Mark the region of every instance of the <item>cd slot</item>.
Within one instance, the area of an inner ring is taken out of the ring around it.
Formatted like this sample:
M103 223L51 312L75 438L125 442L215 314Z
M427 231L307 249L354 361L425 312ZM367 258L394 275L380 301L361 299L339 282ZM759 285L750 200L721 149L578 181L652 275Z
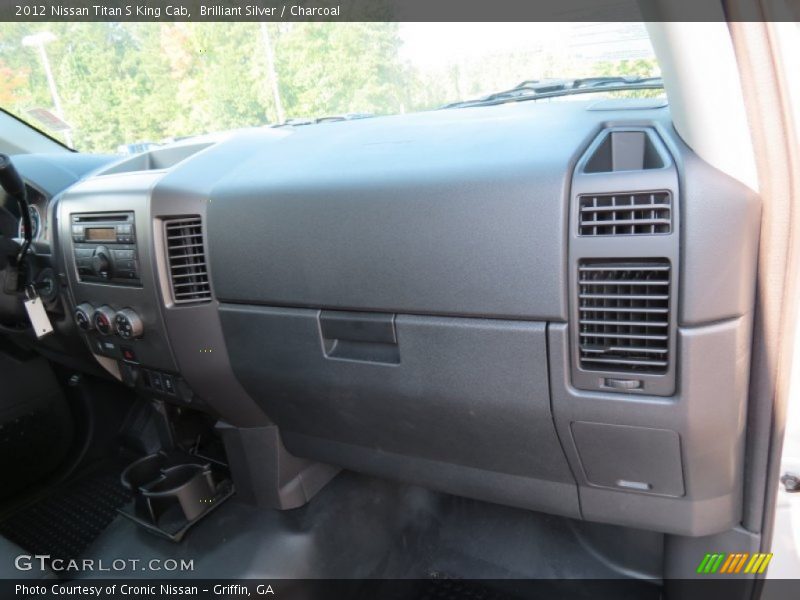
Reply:
M115 214L111 214L80 214L72 215L72 223L79 223L111 222L117 223L132 222L133 220L133 213L123 213Z

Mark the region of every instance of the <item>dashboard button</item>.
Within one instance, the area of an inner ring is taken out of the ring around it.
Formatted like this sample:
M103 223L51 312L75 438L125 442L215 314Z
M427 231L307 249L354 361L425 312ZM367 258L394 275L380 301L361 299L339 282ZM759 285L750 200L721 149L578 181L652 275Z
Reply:
M122 362L120 365L120 369L123 380L127 385L131 386L135 386L140 376L140 370L137 366Z
M137 362L136 355L132 348L128 347L121 346L120 348L122 355L123 359L130 362Z
M163 391L162 375L158 372L152 371L148 374L150 374L150 378L151 386L154 390L159 391Z
M163 388L166 393L170 395L175 395L175 385L174 380L172 376L167 374L162 375Z

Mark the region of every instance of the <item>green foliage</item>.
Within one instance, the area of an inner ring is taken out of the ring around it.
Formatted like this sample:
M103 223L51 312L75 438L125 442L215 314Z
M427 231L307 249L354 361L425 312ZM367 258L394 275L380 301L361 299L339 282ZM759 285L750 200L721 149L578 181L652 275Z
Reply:
M617 61L601 61L594 64L595 70L595 74L599 76L628 76L651 77L660 76L660 70L655 59L639 58L641 59L625 59Z
M650 77L660 76L660 69L655 59L649 59L641 58L632 60L626 59L614 62L610 61L603 61L595 64L597 76L627 76ZM630 90L632 91L616 92L613 96L620 96L641 98L656 97L663 95L663 90Z
M287 117L310 117L357 112L378 113L394 113L399 111L403 103L405 73L397 58L400 44L396 23L345 23L332 27L330 23L296 23L281 32L276 41L276 66Z
M46 29L56 37L45 46L63 107L63 118L71 124L74 146L88 152L113 152L121 144L165 139L236 128L273 124L277 118L263 32L259 23L64 23L5 23L0 26L0 106L28 120L27 110L39 107L55 110L41 60L35 48L22 46L23 37ZM397 23L306 23L268 24L278 87L286 118L305 118L348 113L388 114L433 108L445 103L513 86L525 78L611 74L651 75L657 72L656 61L640 60L579 64L548 53L546 48L508 54L493 54L422 71L401 59L402 42Z

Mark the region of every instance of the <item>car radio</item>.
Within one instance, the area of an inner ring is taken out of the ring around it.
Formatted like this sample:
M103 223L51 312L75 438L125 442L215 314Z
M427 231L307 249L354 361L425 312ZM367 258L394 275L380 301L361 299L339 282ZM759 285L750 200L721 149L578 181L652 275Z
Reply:
M119 213L71 213L71 231L75 264L79 279L83 281L135 285L141 285L137 262L138 258L133 211Z

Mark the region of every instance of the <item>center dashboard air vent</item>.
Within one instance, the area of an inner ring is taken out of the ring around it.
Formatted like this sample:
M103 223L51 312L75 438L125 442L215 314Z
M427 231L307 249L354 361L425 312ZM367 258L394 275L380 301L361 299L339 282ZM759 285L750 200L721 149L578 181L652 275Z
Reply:
M667 372L669 360L671 265L666 259L643 259L620 262L589 260L581 261L578 266L579 355L581 369L597 371L651 373L658 374Z
M176 304L206 302L211 299L211 293L204 247L202 223L200 216L167 219L164 221L166 250L169 267L170 283L173 299Z
M641 235L666 234L671 233L671 196L667 191L638 193L597 195L584 195L579 198L579 235L584 236Z

